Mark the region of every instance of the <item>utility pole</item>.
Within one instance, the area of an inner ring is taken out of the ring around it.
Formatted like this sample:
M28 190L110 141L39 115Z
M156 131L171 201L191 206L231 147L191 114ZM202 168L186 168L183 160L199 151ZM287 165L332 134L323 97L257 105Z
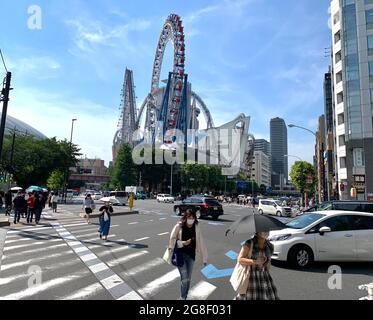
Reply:
M5 129L7 113L8 103L9 99L9 95L11 88L10 89L11 81L11 72L7 72L7 74L4 80L3 84L3 88L1 91L0 99L3 103L2 115L1 119L0 132L0 158L1 160L3 146L3 142Z

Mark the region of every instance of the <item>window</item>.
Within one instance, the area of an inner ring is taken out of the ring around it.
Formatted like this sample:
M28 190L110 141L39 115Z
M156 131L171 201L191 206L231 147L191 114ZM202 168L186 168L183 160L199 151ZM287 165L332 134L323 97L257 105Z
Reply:
M369 78L372 83L373 80L373 62L369 62Z
M342 113L338 115L338 125L344 124L345 120L344 119L344 114Z
M333 205L333 210L350 211L360 211L360 203L356 202L348 203L339 202L335 202Z
M339 12L335 14L333 18L333 21L334 25L338 23L340 20L340 16Z
M340 31L338 31L334 36L334 42L335 44L339 42L341 39Z
M341 135L340 137L339 135L339 146L345 146L345 135Z
M368 55L373 55L373 36L369 36L367 37L368 41Z
M373 29L373 10L371 9L372 10L367 10L366 13L366 28L369 29Z
M361 206L361 211L364 212L373 213L373 203L362 203Z
M353 151L353 156L354 166L357 167L361 167L365 165L364 156L364 149L362 148L354 148Z
M373 218L365 216L355 216L354 223L355 221L355 230L373 230Z
M341 157L340 160L340 167L341 169L345 169L347 167L346 164L346 157Z
M344 102L343 101L343 93L341 92L342 93L338 93L337 96L337 104Z
M338 217L333 217L326 220L320 223L316 229L318 230L323 227L328 227L330 228L332 232L337 232L353 230L354 228L354 222L352 218L352 216L336 216Z
M342 71L340 71L340 72L336 74L336 83L340 83L342 80Z
M339 61L341 61L342 58L341 51L340 51L336 53L335 56L335 61L336 65Z
M373 4L373 0L365 0L365 5L372 4Z

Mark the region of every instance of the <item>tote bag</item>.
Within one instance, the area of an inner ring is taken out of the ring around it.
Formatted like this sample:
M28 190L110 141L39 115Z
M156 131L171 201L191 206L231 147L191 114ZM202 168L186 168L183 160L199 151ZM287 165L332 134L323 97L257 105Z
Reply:
M241 265L238 261L237 263L230 278L230 282L233 288L238 295L245 294L248 288L250 275L251 266L247 266ZM247 258L250 259L252 255L252 250L253 246L252 244L248 255Z

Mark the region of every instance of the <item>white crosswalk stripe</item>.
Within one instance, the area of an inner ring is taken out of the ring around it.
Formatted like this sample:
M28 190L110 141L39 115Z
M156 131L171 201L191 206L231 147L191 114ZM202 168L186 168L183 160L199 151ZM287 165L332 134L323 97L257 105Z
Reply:
M84 288L80 289L69 295L61 298L58 300L76 300L87 299L96 294L103 291L104 289L100 283L95 283L93 284L88 286Z
M149 271L153 268L154 268L167 263L163 259L159 258L156 258L156 259L149 261L148 262L137 266L129 270L124 272L127 276L133 276L137 275L141 273L149 270Z
M118 265L122 263L124 263L141 256L145 255L149 253L149 252L145 250L143 251L137 252L118 258L108 261L107 264L111 267L117 266Z
M217 288L213 285L205 281L200 281L199 283L190 289L188 296L188 300L206 300Z
M150 297L155 295L160 291L164 289L169 285L178 278L180 277L179 271L176 269L172 271L171 271L149 283L140 289L138 290L141 295L146 297Z

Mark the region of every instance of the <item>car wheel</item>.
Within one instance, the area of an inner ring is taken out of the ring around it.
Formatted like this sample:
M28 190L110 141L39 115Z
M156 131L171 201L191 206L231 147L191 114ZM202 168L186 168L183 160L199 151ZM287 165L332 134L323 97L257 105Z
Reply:
M281 215L283 214L279 211L277 211L276 215L279 217L283 216Z
M182 211L179 207L177 210L177 215L180 216L182 215Z
M300 268L305 268L307 267L313 262L314 258L312 250L307 246L303 245L300 245L293 247L290 251L288 255L288 261L293 267Z
M263 215L264 211L263 213L263 210L259 209L261 210L258 211L260 215Z
M201 219L201 212L198 208L198 210L196 210L196 215L197 219Z

